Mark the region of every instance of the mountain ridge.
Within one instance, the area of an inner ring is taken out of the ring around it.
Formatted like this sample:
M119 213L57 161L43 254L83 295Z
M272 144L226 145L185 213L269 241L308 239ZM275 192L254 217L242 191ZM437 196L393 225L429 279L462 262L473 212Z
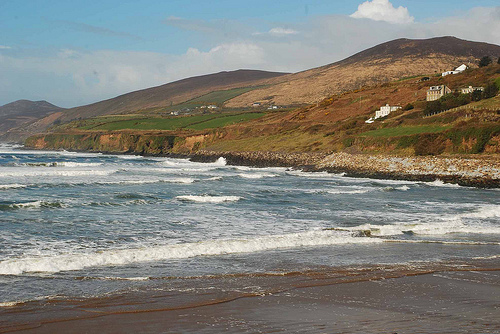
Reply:
M59 112L64 110L64 108L59 107L44 100L37 101L33 101L22 99L0 106L0 134L7 132L9 130L48 116L51 114Z
M440 73L457 67L463 63L473 67L481 57L487 55L496 57L500 56L500 46L481 42L473 42L460 39L455 37L446 36L427 39L398 39L379 44L336 62L308 70L284 76L273 81L271 86L266 88L252 91L241 95L227 102L228 107L242 107L251 105L255 101L278 105L305 104L317 103L329 95L338 94L366 86L392 81L404 77L427 74L431 75Z

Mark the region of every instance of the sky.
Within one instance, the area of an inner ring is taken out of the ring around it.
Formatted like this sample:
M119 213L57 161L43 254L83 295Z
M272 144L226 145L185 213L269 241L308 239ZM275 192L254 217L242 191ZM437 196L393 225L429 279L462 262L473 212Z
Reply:
M468 40L500 44L500 0L414 0L410 1L398 0L211 0L86 0L0 0L0 106L19 99L46 100L62 107L72 107L91 103L133 91L163 84L188 77L243 68L287 72L296 72L335 62L365 49L396 38L426 38L442 36L454 36Z

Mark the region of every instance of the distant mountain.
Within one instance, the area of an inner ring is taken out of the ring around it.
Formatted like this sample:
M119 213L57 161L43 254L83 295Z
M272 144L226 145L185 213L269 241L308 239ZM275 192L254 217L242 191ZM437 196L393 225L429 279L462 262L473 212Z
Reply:
M283 105L316 103L328 96L356 89L361 87L390 81L416 75L432 75L456 68L463 63L472 67L477 66L478 60L485 55L493 56L495 60L500 54L500 46L491 44L463 40L453 37L439 37L428 39L398 39L375 46L338 62L301 72L280 77L273 80L269 86L240 95L227 102L227 106L232 107L248 106L255 102Z
M0 107L0 134L7 132L8 130L47 116L54 113L65 110L46 101L39 101L19 100Z

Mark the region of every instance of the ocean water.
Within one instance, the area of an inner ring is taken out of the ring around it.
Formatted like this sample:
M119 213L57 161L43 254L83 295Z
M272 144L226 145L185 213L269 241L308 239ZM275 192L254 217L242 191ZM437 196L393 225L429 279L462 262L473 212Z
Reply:
M195 279L211 279L210 284L203 283L203 292L217 285L217 277L241 277L265 275L284 275L300 272L320 272L329 268L366 268L376 266L417 266L432 263L470 262L479 259L496 259L500 252L500 191L470 188L436 182L432 183L351 178L336 174L310 173L284 168L252 168L227 165L223 157L213 163L196 163L183 159L65 152L30 151L11 146L0 146L0 306L8 307L28 301L65 300L81 300L155 291L189 291ZM259 291L262 286L242 287Z

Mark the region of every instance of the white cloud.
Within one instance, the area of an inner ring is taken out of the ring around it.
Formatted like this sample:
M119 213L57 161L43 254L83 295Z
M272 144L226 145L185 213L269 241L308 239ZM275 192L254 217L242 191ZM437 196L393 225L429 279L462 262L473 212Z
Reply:
M395 24L411 23L414 22L414 17L410 16L409 12L407 8L402 6L395 8L389 0L373 0L371 1L367 1L359 5L357 11L350 16L353 18L365 18L377 21L383 21Z
M269 30L269 34L274 35L282 36L285 35L294 35L298 34L298 31L288 28L276 27L278 28L273 28Z
M4 45L0 45L0 50L3 50L1 49L5 50L12 49L12 47Z

